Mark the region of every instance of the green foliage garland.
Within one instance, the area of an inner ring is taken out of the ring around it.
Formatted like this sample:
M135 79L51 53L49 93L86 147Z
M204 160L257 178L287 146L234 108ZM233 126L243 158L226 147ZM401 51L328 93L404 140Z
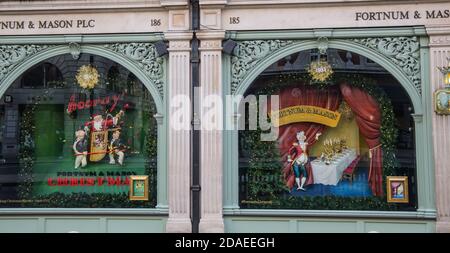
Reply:
M34 135L35 129L34 120L36 108L36 104L29 104L31 105L26 105L22 113L22 118L20 124L20 142L19 155L18 153L20 168L18 173L19 177L20 183L18 187L18 194L21 199L28 199L32 192L32 188L34 180L32 170L35 162L34 157Z
M149 208L150 207L156 207L157 191L157 124L156 120L153 116L156 111L156 109L152 103L149 111L146 111L145 118L145 122L149 122L149 125L146 127L147 129L145 145L145 150L144 155L152 160L146 164L145 170L145 174L149 176L149 196L150 201L147 201L146 204L150 204Z
M291 196L282 178L282 165L276 141L272 142L260 142L260 129L255 131L240 131L240 141L244 142L250 153L247 188L247 199L240 204L242 208L279 208L341 210L398 210L401 206L397 204L387 203L385 197L359 197L320 196L312 197L308 196L300 197ZM395 146L397 135L397 130L394 124L395 118L391 101L382 89L376 85L374 80L363 75L358 74L336 73L326 82L321 83L313 82L307 74L290 74L280 75L269 80L263 88L253 93L257 95L265 95L276 94L283 88L300 84L313 85L318 88L326 88L333 85L345 82L354 87L360 88L376 99L380 107L381 117L381 143L383 150L383 181L385 182L386 176L395 175L396 162L395 157Z

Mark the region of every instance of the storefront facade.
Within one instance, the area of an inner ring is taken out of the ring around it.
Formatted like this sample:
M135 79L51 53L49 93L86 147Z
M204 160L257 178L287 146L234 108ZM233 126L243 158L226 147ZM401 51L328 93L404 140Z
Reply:
M450 122L447 116L435 113L434 91L444 88L443 76L439 68L447 66L450 55L450 1L313 1L305 0L267 1L219 0L199 1L200 30L191 30L192 7L190 1L120 1L112 5L103 0L93 0L80 7L73 1L48 1L27 3L12 1L0 4L0 82L2 134L0 232L191 232L199 211L199 232L449 232L448 174L447 148L450 144L446 134ZM277 138L261 142L262 132L235 128L241 124L249 127L251 104L263 101L259 95L279 95L279 126ZM192 71L193 37L199 40L199 83L202 90L193 100L202 101L186 128L178 129L173 124L182 114L191 115L192 104L183 104L179 97L192 98L195 79ZM200 206L191 195L195 154L199 154ZM236 107L218 106L210 98L225 101L230 97L245 96L244 103ZM210 108L224 113L218 127L212 127L204 116ZM334 73L322 81L314 63ZM304 150L310 156L309 163L297 162ZM192 129L198 127L200 139L192 140ZM130 181L133 176L147 176L143 181ZM142 182L149 184L140 196L139 191ZM256 100L248 100L250 95L256 95ZM129 194L130 189L138 195Z
M170 85L168 79L170 65L167 54L157 52L155 43L164 41L166 32L170 30L187 30L187 5L155 2L145 3L135 3L128 1L112 5L107 1L90 1L80 8L78 1L18 3L12 2L2 3L2 94L12 99L2 103L3 136L2 141L3 178L2 183L3 196L1 226L4 232L164 232L168 223L168 169L167 157L171 133L167 125L167 99ZM147 198L142 201L133 201L128 195L131 175L146 175L148 186L141 196ZM175 34L170 40L177 45L169 55L175 57L189 52L189 36ZM185 214L179 220L191 223L185 205L181 207ZM188 179L189 171L186 167L186 173L175 173ZM169 16L175 16L177 21L169 22ZM188 61L179 64L189 69ZM112 140L115 133L118 141Z

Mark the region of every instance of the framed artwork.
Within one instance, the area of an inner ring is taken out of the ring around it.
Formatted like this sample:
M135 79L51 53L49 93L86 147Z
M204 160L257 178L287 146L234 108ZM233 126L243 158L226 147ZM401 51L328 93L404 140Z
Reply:
M130 176L130 191L129 196L130 200L148 200L149 178L148 176Z
M387 179L387 200L388 202L397 203L407 203L409 202L408 181L408 177L406 176L388 176Z
M440 115L449 115L450 113L450 90L448 89L439 89L434 93L435 105L435 112Z
M12 103L13 101L13 99L11 95L5 95L4 100L5 103Z

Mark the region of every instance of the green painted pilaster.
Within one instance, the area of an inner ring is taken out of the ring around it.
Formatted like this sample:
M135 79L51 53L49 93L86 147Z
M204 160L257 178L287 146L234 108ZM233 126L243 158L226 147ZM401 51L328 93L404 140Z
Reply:
M431 91L430 78L430 70L429 41L428 37L422 36L420 40L421 80L422 80L422 95L423 115L420 117L413 116L416 123L416 150L418 167L417 167L418 201L419 204L418 211L423 212L426 217L430 216L435 218L436 214L435 193L435 180L434 159L432 131L433 98L433 91Z
M223 151L224 149L223 170L224 174L223 181L223 190L224 210L233 210L239 208L239 170L235 169L239 167L239 161L238 136L238 131L227 128L227 123L232 122L228 125L233 125L233 121L237 120L236 115L229 111L231 109L227 106L224 106L224 116L225 114L224 126ZM230 71L230 66L231 56L223 54L222 58L223 60L222 66L223 84L223 95L231 95L230 79L229 75Z

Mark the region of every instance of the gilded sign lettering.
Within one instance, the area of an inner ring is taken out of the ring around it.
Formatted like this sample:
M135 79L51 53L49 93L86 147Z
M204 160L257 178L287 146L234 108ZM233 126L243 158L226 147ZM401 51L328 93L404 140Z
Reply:
M443 10L426 10L423 12L417 11L411 12L413 11L387 11L365 12L355 12L355 21L373 21L396 20L422 19L423 16L426 19L446 19L450 18L450 9L445 9Z
M95 28L95 19L83 20L67 20L61 19L63 20L39 20L35 22L30 21L27 23L29 29L62 29L79 28L83 29L84 28ZM0 21L0 30L22 30L26 28L25 21Z
M336 127L340 119L341 115L339 112L331 111L324 108L312 106L300 105L302 106L295 106L282 109L281 110L272 112L271 115L274 117L271 117L273 121L275 126L281 126L293 123L300 122L313 122L325 125L332 127ZM278 114L278 118L273 116Z

